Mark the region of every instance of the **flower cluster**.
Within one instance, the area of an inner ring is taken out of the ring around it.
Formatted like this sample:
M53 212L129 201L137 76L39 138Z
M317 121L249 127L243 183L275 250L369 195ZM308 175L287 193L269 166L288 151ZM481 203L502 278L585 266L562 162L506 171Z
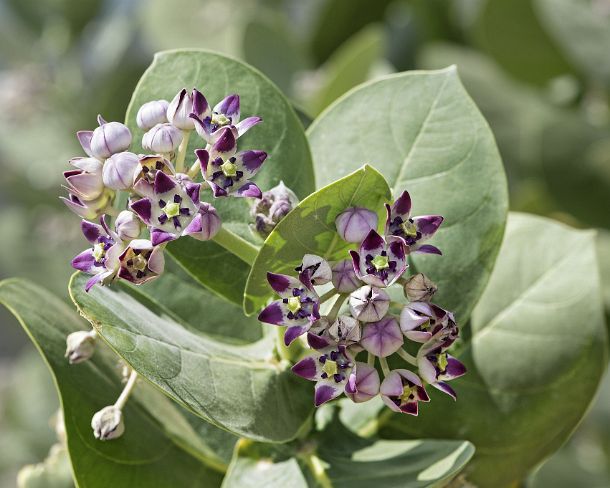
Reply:
M406 277L408 255L414 253L442 254L438 248L426 243L442 225L443 217L435 215L411 217L411 197L405 192L391 206L386 204L387 216L384 235L377 233L378 212L363 208L348 208L337 217L335 222L338 234L347 242L358 244L358 249L350 251L351 258L331 264L319 256L307 254L296 269L297 277L268 273L268 282L280 298L263 309L259 316L259 321L285 327L284 341L287 346L304 334L313 353L299 360L292 368L293 373L316 383L314 404L318 406L345 393L353 402L365 402L380 394L384 403L394 411L417 415L419 402L428 402L427 385L437 388L455 399L457 395L447 382L466 373L465 367L447 352L458 336L458 327L452 313L430 302L437 287L421 273ZM391 301L388 288L394 285L402 286L406 302L400 303ZM324 316L321 312L323 303L335 297L334 304ZM401 362L404 367L391 369L387 360L392 356L392 365ZM321 295L318 287L328 287L331 282L333 288ZM367 361L358 361L358 355L367 351ZM380 364L383 382L375 366L376 360Z
M127 126L118 122L107 122L100 116L96 130L78 132L77 137L87 157L73 158L70 163L75 168L64 173L68 195L61 200L83 220L80 228L92 247L73 258L72 267L94 276L86 284L87 291L96 283L107 284L117 279L123 279L139 285L160 275L164 268L164 246L169 242L186 235L202 241L212 239L220 230L221 220L214 206L200 200L200 192L208 186L215 197L234 196L260 198L263 192L251 180L268 156L263 150L237 151L237 139L262 119L258 117L249 117L240 121L240 100L237 94L230 95L212 108L201 91L182 89L171 102L164 100L149 101L140 107L136 119L138 127L145 131L140 144L147 154L137 154L129 151L133 137ZM189 138L194 131L203 139L203 147L195 151L196 158L188 170L184 165ZM117 198L117 192L127 192L127 207L120 212L113 203L124 200Z

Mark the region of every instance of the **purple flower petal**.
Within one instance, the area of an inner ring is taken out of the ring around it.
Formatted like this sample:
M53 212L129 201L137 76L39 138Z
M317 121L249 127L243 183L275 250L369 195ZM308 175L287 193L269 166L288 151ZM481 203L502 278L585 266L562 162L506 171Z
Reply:
M98 238L101 234L103 229L99 225L83 220L81 223L81 229L83 234L88 241L92 244L96 242Z
M337 231L343 240L349 242L360 243L372 230L376 229L378 221L378 217L376 213L368 209L356 207L350 207L338 215L335 220L335 224Z
M150 224L152 213L152 201L148 198L144 198L131 203L130 207L146 224Z
M375 230L371 230L364 240L361 245L361 252L368 251L366 252L375 253L375 251L381 251L383 248L385 243L383 239Z
M284 342L287 347L295 340L300 336L306 332L311 327L308 325L306 326L296 326L288 327L285 332L284 337Z
M402 345L404 341L403 336L397 321L391 317L385 317L381 321L369 323L364 326L360 343L367 351L379 357L386 357L397 351Z
M176 187L176 182L170 177L162 171L157 171L155 177L154 186L154 190L155 194L159 195L168 192L172 190Z
M295 286L297 280L287 275L279 274L268 272L267 275L267 280L274 291L281 295L287 292L291 288Z
M430 385L448 395L453 398L454 402L457 398L457 395L454 389L446 383L442 382L435 382Z
M414 250L413 247L411 253L422 253L431 254L442 255L442 252L436 247L432 245L426 244L419 246L415 246Z
M330 345L330 341L326 337L311 333L308 333L307 338L308 344L312 349L319 350L326 348Z
M314 401L314 405L317 407L337 397L342 393L341 389L337 386L324 383L317 383L315 389Z
M219 157L226 159L234 154L236 149L236 141L235 137L232 132L229 128L225 128L221 130L219 137L213 145L210 151L210 159L213 161Z
M315 358L310 356L304 358L295 364L291 369L293 373L306 379L313 381L317 380L317 362Z
M275 325L285 325L285 320L283 308L281 306L281 302L275 301L262 310L258 317L258 320L265 323Z
M88 273L94 271L96 261L93 255L93 250L89 249L82 252L72 259L71 265L75 269Z
M256 150L250 150L241 152L236 155L236 165L241 166L246 171L244 171L246 178L250 178L256 174L266 159L268 154L264 151Z
M352 373L345 388L348 397L356 403L366 402L374 397L379 393L380 385L380 379L377 370L373 367L361 362L357 362L355 368L355 374Z
M185 190L187 194L196 205L199 204L199 201L201 184L198 183L188 182L185 185Z
M237 130L238 136L239 137L246 133L249 129L261 122L262 122L262 118L256 116L252 116L245 119L241 121L235 126Z
M422 233L421 239L424 240L429 238L434 235L442 223L444 219L441 215L428 215L426 216L422 216L414 217L413 221L418 231Z
M178 237L176 234L170 233L163 230L157 228L153 228L150 233L151 235L151 241L154 246L177 239Z
M240 111L240 100L239 95L235 94L231 94L226 97L214 107L213 111L220 114L223 114L232 119L232 123L236 123L239 121Z
M392 206L393 213L402 217L407 217L410 215L412 203L411 198L408 192L406 190L397 198Z
M257 185L249 181L239 188L235 194L237 196L244 197L257 198L261 198L262 192Z
M91 139L94 131L78 131L76 134L80 144L86 154L91 157L93 156L91 149Z
M99 274L94 276L87 281L85 285L85 292L86 290L87 294L94 285L102 280L102 276L103 275Z

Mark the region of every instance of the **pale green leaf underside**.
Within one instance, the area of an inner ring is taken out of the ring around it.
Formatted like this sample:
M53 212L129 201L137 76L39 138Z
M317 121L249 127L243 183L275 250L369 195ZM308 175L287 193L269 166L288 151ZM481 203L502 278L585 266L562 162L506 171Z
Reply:
M0 284L0 302L16 316L42 355L53 375L64 413L68 447L76 481L81 488L150 486L163 487L189 487L196 483L211 487L220 485L221 475L205 465L222 469L223 463L201 437L184 425L186 418L161 394L145 383L139 384L135 395L128 403L124 411L126 431L122 437L111 442L102 442L94 439L90 424L92 415L104 406L113 404L122 388L114 355L104 354L101 344L92 360L79 365L70 365L64 356L66 334L82 329L83 323L73 309L60 299L34 284L21 280L6 280ZM175 421L173 425L165 424L170 418ZM143 407L152 403L153 409Z
M113 349L141 374L175 400L206 420L235 434L265 441L285 441L293 438L313 409L309 383L298 380L290 371L287 364L278 363L272 359L273 342L268 338L249 345L234 345L217 340L200 332L201 328L177 320L172 313L160 306L147 301L142 302L126 293L119 287L95 287L87 294L83 288L86 277L77 273L72 280L70 290L72 298L81 312L96 328ZM201 315L199 320L206 321L206 313L223 316L223 308L217 305Z
M431 403L422 408L416 422L396 416L391 417L383 434L446 438L466 438L475 444L477 452L470 467L472 481L483 486L501 487L523 478L527 472L558 448L569 436L587 410L606 366L606 337L593 233L575 230L547 219L520 214L511 214L504 242L490 281L471 317L471 329L466 338L466 343L457 355L468 367L468 375L452 383L459 395L456 404L441 394L433 394Z
M325 185L366 163L378 169L389 182L394 198L407 189L413 198L413 215L442 214L446 219L431 243L442 249L443 257L414 255L414 268L427 274L439 285L437 300L440 305L455 311L459 320L464 323L485 286L501 242L508 204L505 175L492 133L484 119L460 83L455 67L439 71L402 73L365 84L349 92L329 107L307 130L315 163L318 186Z
M282 181L302 199L314 190L314 178L310 152L303 128L289 102L274 84L256 69L235 59L203 50L178 50L158 53L136 87L126 117L126 122L132 132L136 146L140 143L143 131L137 127L135 120L139 107L147 101L161 99L171 100L182 88L191 89L195 87L203 92L209 103L213 106L228 94L235 93L240 95L242 118L253 115L261 116L263 121L238 140L238 150L257 149L265 151L270 155L255 180L264 192ZM236 303L241 303L248 270L244 263L215 243L181 239L169 245L168 250L188 272L203 285ZM247 225L250 221L248 199L225 198L213 200L226 227L248 239L254 240ZM186 161L188 168L195 160L194 149L205 147L205 142L193 131L190 138ZM210 200L209 191L201 192L209 196L204 199Z
M339 238L334 222L339 213L352 206L370 208L379 212L380 218L384 214L383 203L388 200L390 195L388 186L382 175L369 166L364 166L351 174L317 191L305 199L280 222L266 240L257 257L248 279L244 301L244 309L247 314L252 314L262 307L273 293L266 280L267 271L294 275L294 269L301 261L304 254L314 254L322 256L329 260L348 259L350 245Z

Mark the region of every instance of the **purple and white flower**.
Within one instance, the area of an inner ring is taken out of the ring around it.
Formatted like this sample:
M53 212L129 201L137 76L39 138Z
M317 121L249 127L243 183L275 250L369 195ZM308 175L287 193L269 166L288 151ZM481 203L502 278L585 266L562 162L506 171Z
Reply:
M411 199L409 193L405 190L392 206L386 204L387 216L385 232L386 236L394 236L403 240L408 247L408 253L414 253L412 252L435 254L442 254L440 250L434 246L423 243L434 235L444 220L442 216L438 215L428 215L415 217L411 217Z
M381 398L386 405L395 412L418 416L418 402L430 402L429 397L420 378L414 373L405 369L398 369L390 372L385 378L380 387Z
M169 104L166 100L157 100L153 101L150 101L143 104L138 111L136 117L136 123L140 129L147 131L156 125L168 122L167 117L167 112Z
M86 141L88 137L86 132L79 133L79 139L85 151L98 159L103 160L108 158L114 154L125 151L129 148L132 140L131 133L125 124L118 122L107 122L99 115L98 120L99 126L93 131L89 140L89 147L86 149Z
M262 121L261 117L253 116L240 121L240 99L237 94L233 94L226 97L220 102L210 111L209 109L198 113L194 110L190 117L194 120L196 132L206 141L210 144L214 144L221 135L224 128L228 128L236 139L242 135L255 125Z
M332 272L330 266L326 260L319 256L310 254L305 254L301 263L295 270L300 274L302 280L308 280L311 284L316 286L325 284L331 281L332 277Z
M136 239L131 241L119 256L119 267L118 276L137 285L142 284L155 278L164 272L164 255L162 246L154 246L150 240L144 239Z
M412 302L403 308L400 315L400 328L406 337L416 342L423 343L430 341L433 336L438 340L442 331L444 347L448 347L454 342L457 337L458 331L454 316L451 312L447 311L436 305L426 302Z
M322 317L313 324L308 333L308 344L314 349L322 349L334 344L349 346L354 346L360 342L361 338L361 331L360 324L357 320L350 316L344 315L339 315L331 325L326 317Z
M378 357L383 358L389 356L397 351L402 347L404 340L398 323L396 319L390 316L386 316L379 321L366 324L363 328L360 344L365 350Z
M258 172L267 157L267 152L256 150L249 150L236 153L236 141L231 131L224 129L219 137L209 150L199 149L195 151L199 161L203 177L212 189L215 197L222 197L230 195L241 197L261 198L262 193L259 187L249 180Z
M179 238L181 236L189 235L199 240L207 240L214 236L220 228L220 220L214 208L208 204L203 205L199 201L200 184L186 182L183 186L175 179L161 171L157 171L153 187L153 193L151 197L146 197L131 203L130 207L142 220L146 224L151 227L151 240L154 246Z
M393 284L396 280L402 276L407 267L407 263L404 243L402 239L391 236L384 240L375 230L371 230L360 246L359 252L354 251L350 251L355 273L360 280L368 284L379 287L387 287Z
M338 293L350 293L362 286L363 284L357 277L354 271L354 268L351 259L347 259L337 262L332 268L332 283Z
M319 350L296 363L291 369L294 373L308 380L316 382L315 389L314 403L316 407L333 399L345 392L356 393L356 363L348 348L342 345L336 345Z
M336 230L344 241L354 243L359 243L363 241L371 231L377 229L378 219L377 213L365 208L354 207L350 207L338 215L335 220Z
M351 374L345 387L346 396L351 399L354 403L362 403L370 400L379 394L380 388L380 380L378 372L374 367L362 362L356 362L354 369L355 374Z
M85 237L93 246L93 247L77 255L72 261L72 267L80 271L94 276L86 282L85 289L87 292L95 283L107 284L113 281L118 274L120 265L119 261L119 257L123 251L125 246L116 233L109 229L104 216L100 220L101 225L96 224L83 220L81 223L81 229Z
M427 383L450 396L455 400L457 396L455 392L446 382L455 379L464 375L467 371L464 365L458 360L446 352L442 342L434 339L422 345L417 355L417 364L420 376Z
M319 309L319 298L309 281L294 278L290 276L268 272L266 277L273 290L282 298L269 304L258 316L259 321L273 325L288 326L284 336L284 342L288 345L311 328L312 324L320 318Z
M84 201L91 201L100 197L104 192L105 188L103 180L103 163L95 158L79 158L70 159L70 164L77 169L65 171L63 175L67 183L67 189L73 194L77 196Z
M176 173L172 163L161 155L141 155L139 158L139 166L134 173L133 180L133 189L140 195L146 197L151 197L153 194L153 188L155 179L157 172L161 171L167 175L174 176Z
M168 121L174 126L182 130L189 131L195 129L195 120L189 116L192 113L199 117L205 116L210 113L209 106L207 101L201 92L196 89L189 93L183 88L174 98L169 105L166 113Z
M380 320L385 316L389 309L390 303L390 297L384 290L376 287L367 285L360 288L352 293L349 298L349 303L350 311L353 317L362 322L375 322Z

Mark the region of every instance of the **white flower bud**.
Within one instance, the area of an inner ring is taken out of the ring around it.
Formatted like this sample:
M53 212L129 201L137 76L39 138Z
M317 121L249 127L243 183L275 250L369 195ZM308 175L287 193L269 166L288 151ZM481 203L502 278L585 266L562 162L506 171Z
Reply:
M117 122L103 122L98 128L93 131L90 145L92 154L99 159L105 159L114 154L127 150L131 143L132 137L130 131L124 124Z
M350 312L354 318L362 322L375 322L381 320L386 314L389 308L390 302L390 296L382 289L371 286L363 286L351 294L349 300Z
M423 273L419 273L409 278L407 282L404 285L404 295L412 302L429 302L437 290L437 286L426 276Z
M138 111L136 118L136 122L139 128L146 131L158 124L168 122L166 114L169 103L165 100L155 100L143 104Z
M103 168L103 182L105 186L114 190L126 190L132 188L135 171L140 168L139 161L139 157L133 153L129 152L121 152L113 155L105 161Z
M181 130L168 123L158 124L143 135L142 142L142 146L147 150L162 154L169 154L176 150L182 141L183 135Z
M121 409L113 405L112 406L108 406L97 412L93 417L91 423L95 438L103 441L115 439L121 436L124 432L125 428Z
M141 221L133 212L126 210L120 212L115 221L115 230L121 240L128 241L139 238L141 230Z
M70 364L77 364L87 360L94 354L95 348L95 339L96 335L95 331L78 331L68 335L66 341L67 347L65 356L68 358Z

